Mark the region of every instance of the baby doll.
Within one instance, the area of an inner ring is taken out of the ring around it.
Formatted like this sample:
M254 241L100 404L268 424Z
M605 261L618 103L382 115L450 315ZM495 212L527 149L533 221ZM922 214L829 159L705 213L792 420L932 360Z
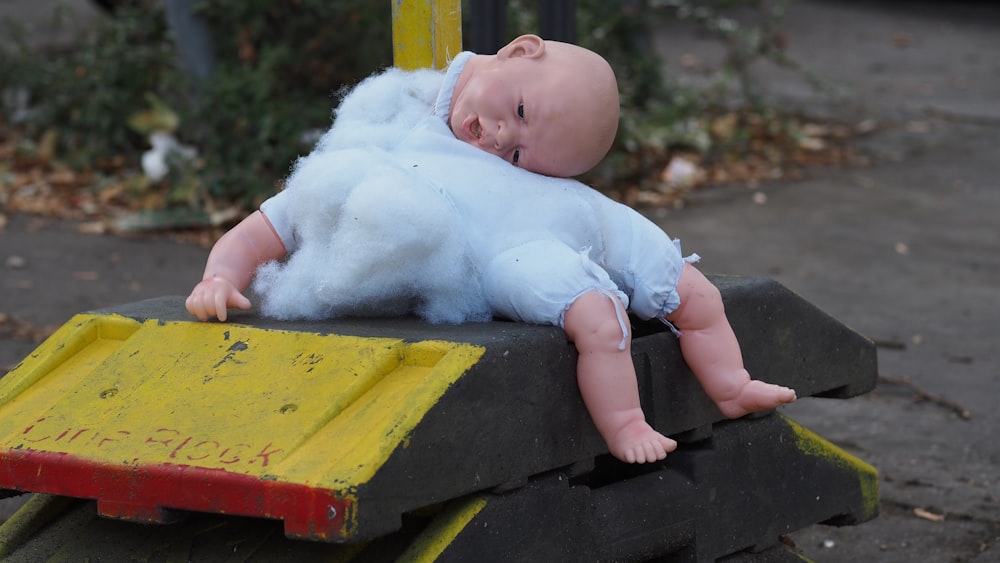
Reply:
M334 125L311 153L297 162L284 190L221 238L210 254L203 279L187 298L187 310L202 321L214 316L225 321L228 307L250 308L243 291L252 283L262 299L262 314L278 318L318 318L347 315L415 313L433 322L485 321L494 316L562 327L579 352L577 380L586 405L611 454L623 461L643 463L663 459L677 444L648 425L640 407L626 310L644 318L661 318L678 329L683 357L723 414L733 418L795 400L794 390L749 379L717 289L680 254L679 245L638 213L567 177L582 173L602 159L613 141L618 119L618 92L614 74L605 60L589 50L528 35L517 38L493 56L460 53L445 72L391 70L362 82L341 102Z

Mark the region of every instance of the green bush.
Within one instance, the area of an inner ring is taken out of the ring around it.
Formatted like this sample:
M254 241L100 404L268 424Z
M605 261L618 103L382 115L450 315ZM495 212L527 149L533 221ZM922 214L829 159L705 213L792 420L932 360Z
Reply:
M183 80L174 62L173 45L168 38L164 21L157 11L158 2L150 2L147 7L125 6L113 25L103 26L99 32L86 37L78 47L68 51L40 54L25 46L26 36L32 32L11 22L1 22L15 40L16 49L0 58L0 90L10 92L19 89L30 93L31 117L23 122L29 137L36 137L48 129L56 132L64 160L75 166L88 166L112 160L116 155L133 155L145 140L125 126L130 113L148 105L147 93L155 92L168 99L177 89L162 87ZM52 16L58 20L68 16L57 11Z
M390 3L365 0L298 0L294 2L203 0L197 8L212 28L219 63L206 90L203 106L194 112L194 138L207 163L204 177L212 196L252 201L270 193L286 174L295 158L311 149L312 131L328 129L338 90L392 63Z
M146 127L133 126L150 119L135 119L138 114L169 114L177 124L174 133L180 142L198 148L196 186L181 187L189 204L204 204L207 199L237 202L250 206L274 191L296 157L310 150L310 132L328 129L338 90L391 63L391 4L364 0L296 0L292 2L201 0L195 10L211 25L217 62L210 80L201 85L181 72L159 0L134 0L122 3L111 18L71 51L39 54L23 45L0 59L0 90L10 92L20 88L30 92L34 110L22 124L31 138L55 128L61 160L76 167L125 161L137 168L141 153L149 148ZM22 37L31 32L11 22L1 22L12 33ZM174 174L166 181L191 180L191 174Z

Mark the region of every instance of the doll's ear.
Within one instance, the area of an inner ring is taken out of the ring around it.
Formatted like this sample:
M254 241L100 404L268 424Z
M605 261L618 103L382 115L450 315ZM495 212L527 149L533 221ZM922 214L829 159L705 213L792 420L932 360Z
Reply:
M545 42L541 37L531 34L519 36L503 47L497 53L497 57L503 59L520 57L535 58L541 57L545 49Z

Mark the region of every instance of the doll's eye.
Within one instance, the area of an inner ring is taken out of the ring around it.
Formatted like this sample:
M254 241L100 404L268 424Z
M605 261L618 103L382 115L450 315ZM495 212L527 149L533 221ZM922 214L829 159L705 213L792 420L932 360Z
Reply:
M517 166L520 156L520 150L516 149L513 154L512 159L512 163Z
M523 103L519 103L517 110L518 117L522 119L524 118L524 105Z

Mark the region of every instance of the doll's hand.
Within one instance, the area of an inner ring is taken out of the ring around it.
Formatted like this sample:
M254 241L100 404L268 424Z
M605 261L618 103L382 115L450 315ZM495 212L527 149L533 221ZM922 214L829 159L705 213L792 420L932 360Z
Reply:
M186 301L186 307L189 313L203 322L213 316L224 322L227 318L227 309L232 307L246 310L252 306L250 302L230 281L218 276L214 276L200 282L193 290Z

